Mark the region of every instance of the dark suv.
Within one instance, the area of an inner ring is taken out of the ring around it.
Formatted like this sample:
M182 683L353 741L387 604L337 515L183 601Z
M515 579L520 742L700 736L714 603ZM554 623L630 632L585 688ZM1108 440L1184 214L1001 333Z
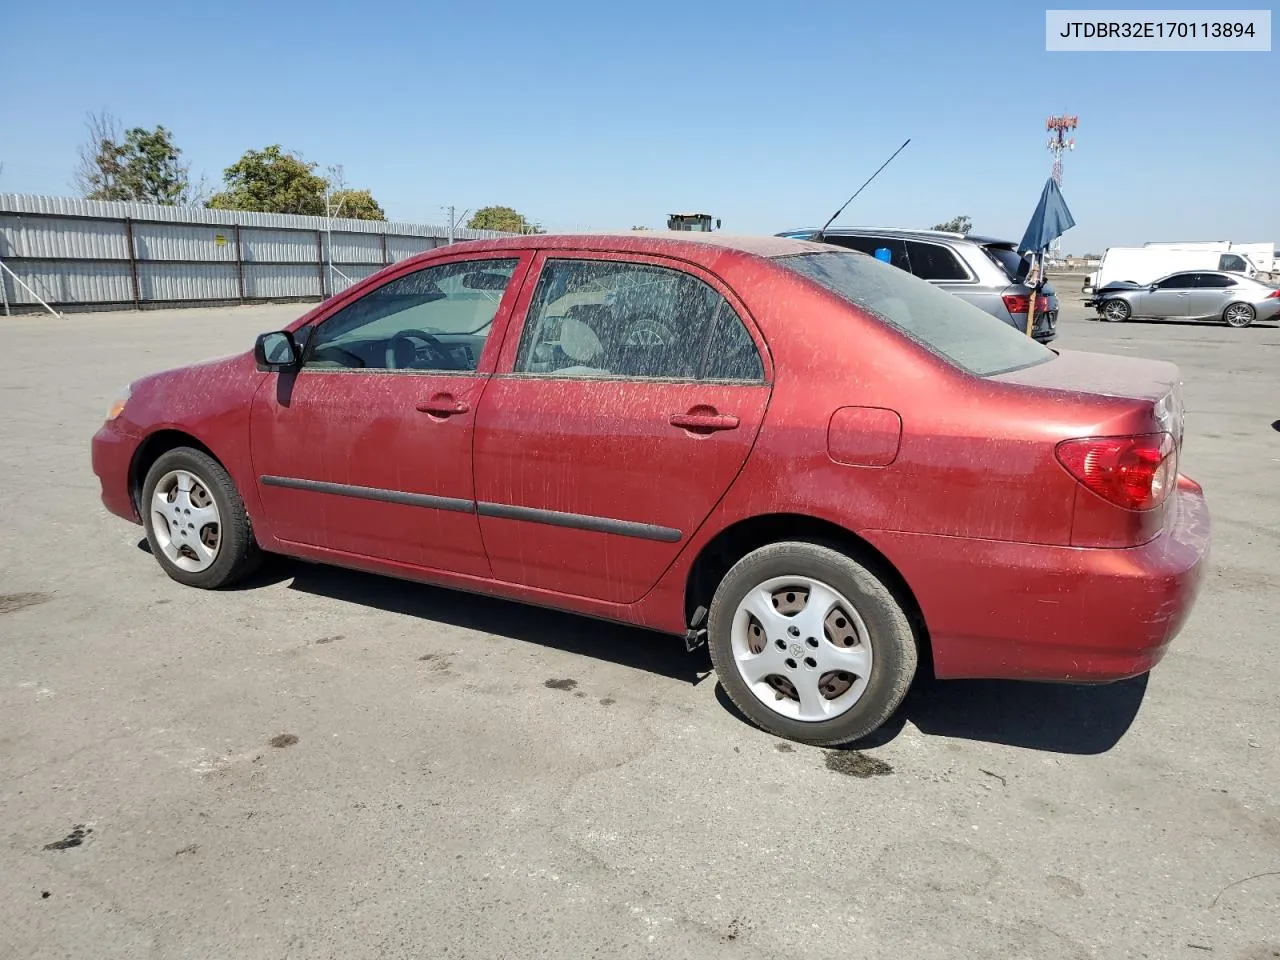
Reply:
M1020 330L1025 330L1031 289L1025 282L1030 264L1028 258L1018 254L1016 242L941 231L862 227L833 227L826 230L823 239L828 243L857 250L885 260L958 296ZM1038 298L1033 337L1045 344L1055 339L1058 301L1052 285L1045 283ZM777 235L800 239L812 239L817 229L787 231Z

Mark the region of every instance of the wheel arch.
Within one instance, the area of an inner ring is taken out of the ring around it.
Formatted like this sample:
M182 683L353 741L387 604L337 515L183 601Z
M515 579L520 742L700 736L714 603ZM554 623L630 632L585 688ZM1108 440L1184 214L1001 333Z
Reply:
M801 541L837 549L861 563L878 576L902 607L910 623L917 642L921 669L932 673L932 654L927 626L915 595L906 580L889 559L869 542L848 529L830 521L802 514L772 513L742 519L724 528L702 546L689 568L685 586L685 621L689 623L698 607L709 607L715 590L733 565L749 553L768 544L784 541Z
M203 442L191 434L177 428L162 428L150 434L139 443L130 464L128 477L130 496L141 517L141 505L142 489L147 474L151 467L163 454L180 447L189 447L200 451L216 461L225 468L226 464Z

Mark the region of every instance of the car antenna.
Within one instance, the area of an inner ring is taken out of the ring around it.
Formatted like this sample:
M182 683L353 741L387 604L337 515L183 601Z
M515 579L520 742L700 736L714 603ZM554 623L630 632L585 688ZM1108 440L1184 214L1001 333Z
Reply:
M811 239L817 242L822 242L827 228L837 219L844 210L875 178L910 142L909 137L872 175L831 217L824 225Z

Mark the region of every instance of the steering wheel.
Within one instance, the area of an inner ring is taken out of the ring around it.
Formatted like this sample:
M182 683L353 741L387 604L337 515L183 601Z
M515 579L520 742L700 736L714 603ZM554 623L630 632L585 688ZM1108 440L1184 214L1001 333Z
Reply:
M425 351L433 366L444 369L451 369L451 358L438 339L433 335L417 329L408 329L397 332L388 342L387 351L387 368L398 368L396 361L398 355L397 344L408 343L416 358L420 349L413 341L418 340L425 344Z
M623 345L629 347L659 347L666 346L671 340L673 335L671 330L666 325L651 317L643 317L633 322L628 329L623 339Z

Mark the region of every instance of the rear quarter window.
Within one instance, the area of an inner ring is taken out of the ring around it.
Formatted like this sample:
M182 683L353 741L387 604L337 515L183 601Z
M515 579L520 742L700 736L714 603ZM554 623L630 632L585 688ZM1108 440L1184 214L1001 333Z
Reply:
M997 318L930 283L864 255L843 251L779 256L775 262L866 311L954 365L976 376L990 376L1052 360L1055 353Z

